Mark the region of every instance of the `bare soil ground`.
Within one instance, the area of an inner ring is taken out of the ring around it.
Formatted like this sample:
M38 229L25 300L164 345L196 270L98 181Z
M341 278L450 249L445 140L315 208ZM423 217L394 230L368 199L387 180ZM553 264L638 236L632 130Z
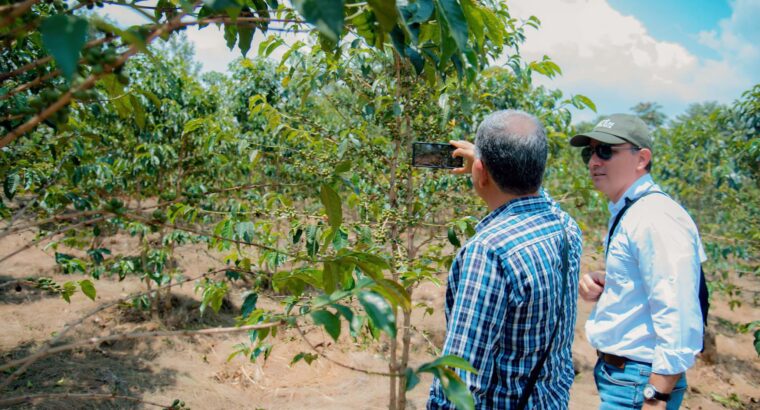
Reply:
M5 398L39 393L97 393L127 395L166 405L179 397L192 409L382 409L387 407L388 379L346 369L322 357L309 365L302 361L291 366L294 355L312 351L294 330L278 333L269 359L252 363L241 357L226 361L234 345L246 341L246 334L119 341L50 356L37 362L3 394ZM61 275L54 263L53 251L33 247L0 264L0 363L23 357L49 339L69 322L83 316L102 304L141 290L143 285L134 277L120 282L114 278L104 278L96 282L97 298L94 303L78 292L69 304L58 297L39 291L1 286L3 282L33 276L52 276L56 281L79 280L83 277ZM723 300L717 299L712 304L710 326L717 333L716 340L719 353L715 364L708 365L701 361L687 375L690 387L683 407L693 409L760 408L760 362L752 346L752 335L736 333L727 323L743 323L760 318L760 308L750 300L731 311ZM228 304L217 314L207 312L203 319L197 316L198 297L189 283L173 290L173 313L160 323L136 318L128 309L110 308L91 317L69 336L68 340L126 332L166 329L232 326L240 308L244 288L233 289ZM432 359L444 336L443 300L444 288L426 283L415 291L414 299L436 308L433 315L415 314L411 365L416 366ZM320 328L307 329L306 337L332 360L349 366L386 372L387 346L382 343L355 342L344 335L336 344ZM573 353L577 374L571 394L570 409L595 409L599 402L594 386L592 370L596 358L584 335L583 326L592 306L580 301ZM69 409L147 408L146 403L55 398L18 405L12 408ZM190 276L220 267L220 261L198 244L177 249L180 268ZM424 408L431 379L425 377L409 395L411 409ZM0 255L9 254L32 238L28 235L11 235L0 240ZM105 244L116 254L135 254L134 241L116 237ZM759 289L760 285L754 278L737 279L738 283L748 289ZM584 270L600 268L592 258L584 255ZM277 309L278 301L262 298L260 305Z

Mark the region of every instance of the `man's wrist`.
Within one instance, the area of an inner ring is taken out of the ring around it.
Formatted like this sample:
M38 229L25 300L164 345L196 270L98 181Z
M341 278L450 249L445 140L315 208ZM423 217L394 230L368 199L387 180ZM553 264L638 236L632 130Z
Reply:
M647 383L643 390L643 394L645 401L650 402L655 402L657 401L666 402L671 398L670 392L665 392L658 389L653 384Z

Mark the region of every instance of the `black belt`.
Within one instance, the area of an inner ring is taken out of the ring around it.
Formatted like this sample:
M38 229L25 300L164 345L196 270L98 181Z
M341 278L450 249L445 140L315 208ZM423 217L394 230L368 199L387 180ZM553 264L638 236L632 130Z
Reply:
M622 370L625 368L626 362L630 360L624 357L602 352L597 350L597 355L601 360L610 365Z

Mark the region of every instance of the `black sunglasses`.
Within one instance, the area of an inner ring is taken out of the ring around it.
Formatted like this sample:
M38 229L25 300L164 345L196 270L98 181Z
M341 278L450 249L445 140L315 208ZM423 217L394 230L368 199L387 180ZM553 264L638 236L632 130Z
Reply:
M594 147L590 146L586 146L582 149L581 154L584 163L588 164L593 154L596 153L599 159L606 161L612 158L612 157L616 151L626 150L637 151L642 148L634 146L623 147L615 146L607 144L599 144Z

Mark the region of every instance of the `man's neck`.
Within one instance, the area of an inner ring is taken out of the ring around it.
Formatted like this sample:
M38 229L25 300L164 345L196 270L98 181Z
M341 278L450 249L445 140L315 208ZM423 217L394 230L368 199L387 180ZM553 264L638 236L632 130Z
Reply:
M617 204L623 197L626 192L644 176L648 174L648 171L643 173L637 174L636 178L631 181L623 188L613 196L609 196L608 198L612 203Z
M490 211L492 211L511 201L515 199L529 197L538 195L538 191L526 194L519 195L508 193L503 192L500 190L493 193L486 198L486 197L483 198L487 205Z

